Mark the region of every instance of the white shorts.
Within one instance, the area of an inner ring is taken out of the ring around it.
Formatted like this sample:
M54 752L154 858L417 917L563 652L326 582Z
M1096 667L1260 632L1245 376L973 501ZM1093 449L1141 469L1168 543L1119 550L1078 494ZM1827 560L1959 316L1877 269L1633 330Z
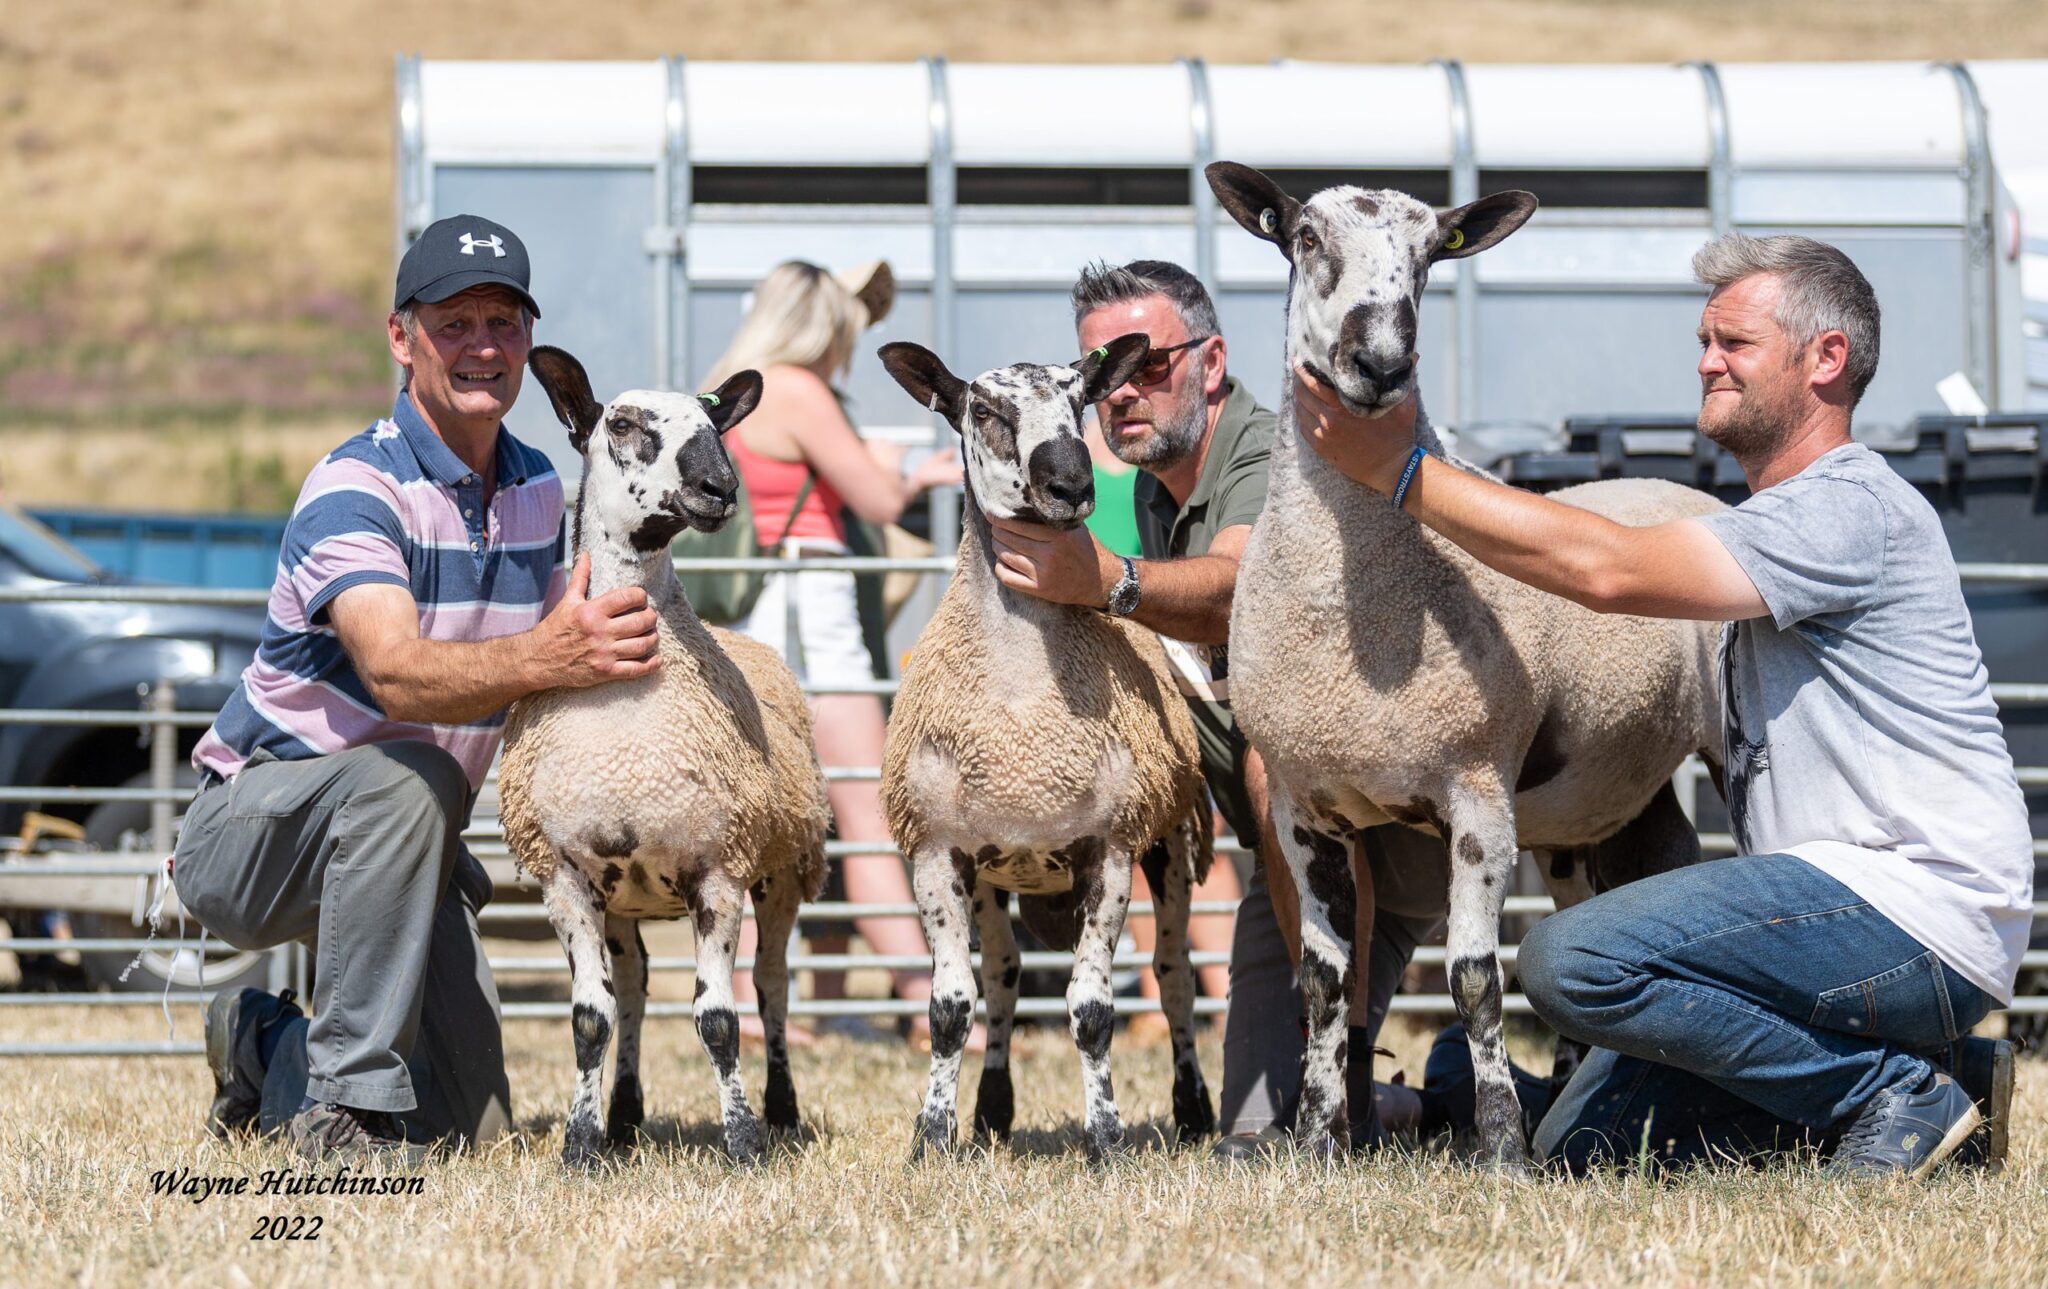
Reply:
M854 575L846 572L809 571L770 574L750 616L734 628L770 646L783 656L802 683L823 686L872 682L875 675L858 616ZM783 546L784 555L847 555L847 549L835 542L813 539L792 539Z

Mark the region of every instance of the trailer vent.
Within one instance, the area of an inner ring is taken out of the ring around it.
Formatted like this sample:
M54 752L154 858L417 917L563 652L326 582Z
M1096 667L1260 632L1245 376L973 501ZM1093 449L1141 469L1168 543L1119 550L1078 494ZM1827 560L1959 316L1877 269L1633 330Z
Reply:
M1518 188L1534 193L1545 207L1582 208L1704 208L1708 206L1708 176L1703 170L1646 170L1482 169L1479 173L1479 192L1483 194Z
M921 205L927 202L927 170L920 166L775 166L704 165L691 168L692 201L699 204L776 205Z

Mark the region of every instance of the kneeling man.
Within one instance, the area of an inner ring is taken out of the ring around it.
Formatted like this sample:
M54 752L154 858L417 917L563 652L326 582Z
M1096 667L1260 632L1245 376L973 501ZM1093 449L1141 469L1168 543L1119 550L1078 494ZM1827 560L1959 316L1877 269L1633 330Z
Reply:
M1803 237L1726 235L1697 253L1695 274L1713 290L1700 321L1701 431L1737 458L1753 492L1741 506L1705 517L1634 529L1425 458L1404 495L1408 512L1498 571L1603 612L1728 621L1722 653L1728 803L1740 856L1649 878L1607 892L1542 922L1520 948L1520 981L1539 1015L1561 1034L1597 1047L1541 1123L1538 1153L1575 1170L1648 1152L1671 1163L1757 1152L1806 1139L1829 1148L1833 1172L1923 1174L1972 1138L1986 1112L1995 1120L1975 1156L1997 1155L2011 1096L2011 1046L1963 1038L1992 1008L2009 1003L2031 923L2033 864L2029 822L1943 529L1928 502L1851 434L1851 412L1877 370L1879 315L1871 285L1839 249ZM1413 453L1413 397L1375 420L1354 415L1306 374L1296 375L1301 433L1347 476L1392 496Z

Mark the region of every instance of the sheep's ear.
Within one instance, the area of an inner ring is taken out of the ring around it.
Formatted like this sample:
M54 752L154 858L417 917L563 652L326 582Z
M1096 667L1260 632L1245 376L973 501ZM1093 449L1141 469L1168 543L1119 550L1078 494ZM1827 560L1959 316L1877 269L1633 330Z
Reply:
M1217 161L1205 168L1205 175L1218 201L1247 232L1285 249L1292 237L1302 204L1285 193L1275 181L1259 170L1235 162Z
M1132 333L1121 336L1090 352L1075 366L1084 379L1084 402L1098 403L1124 384L1143 366L1150 352L1149 338L1143 333Z
M937 413L956 428L966 384L948 370L941 359L930 350L911 342L891 342L877 351L884 367L900 386L923 406Z
M758 371L747 369L733 374L714 393L698 395L715 430L722 435L757 408L763 389L763 378Z
M559 420L569 429L572 446L580 453L602 414L603 406L594 399L587 373L582 365L574 356L559 348L542 345L533 347L529 355L528 366L545 390Z
M1438 213L1438 244L1431 257L1432 261L1465 257L1496 244L1518 229L1533 215L1539 204L1534 194L1520 190L1508 190L1486 196L1466 205Z

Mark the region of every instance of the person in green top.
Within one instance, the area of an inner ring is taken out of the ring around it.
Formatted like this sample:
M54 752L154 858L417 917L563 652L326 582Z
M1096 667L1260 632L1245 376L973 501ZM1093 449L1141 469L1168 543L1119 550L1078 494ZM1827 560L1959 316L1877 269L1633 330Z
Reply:
M1275 419L1226 369L1227 348L1207 289L1184 267L1142 259L1120 267L1101 263L1085 267L1071 295L1081 350L1141 331L1152 343L1151 360L1097 409L1105 444L1118 459L1137 467L1132 500L1142 559L1118 555L1086 528L1063 532L1020 522L993 520L1000 581L1026 595L1123 614L1160 633L1195 720L1209 789L1231 829L1275 863L1254 863L1232 934L1219 1155L1243 1159L1285 1138L1299 1093L1302 1034L1294 962L1298 957L1298 914L1285 866L1278 861L1260 760L1237 731L1229 709L1227 639L1238 562L1264 503ZM1367 1055L1414 946L1434 929L1448 884L1441 843L1408 829L1371 829L1367 844L1377 901L1371 931L1372 959L1353 1009L1354 1141L1373 1141L1375 1128ZM1419 1110L1404 1089L1404 1119Z
M1099 423L1091 417L1083 432L1092 462L1096 506L1084 522L1105 549L1116 555L1135 557L1142 553L1137 527L1134 503L1134 486L1140 472L1110 452L1102 438Z

